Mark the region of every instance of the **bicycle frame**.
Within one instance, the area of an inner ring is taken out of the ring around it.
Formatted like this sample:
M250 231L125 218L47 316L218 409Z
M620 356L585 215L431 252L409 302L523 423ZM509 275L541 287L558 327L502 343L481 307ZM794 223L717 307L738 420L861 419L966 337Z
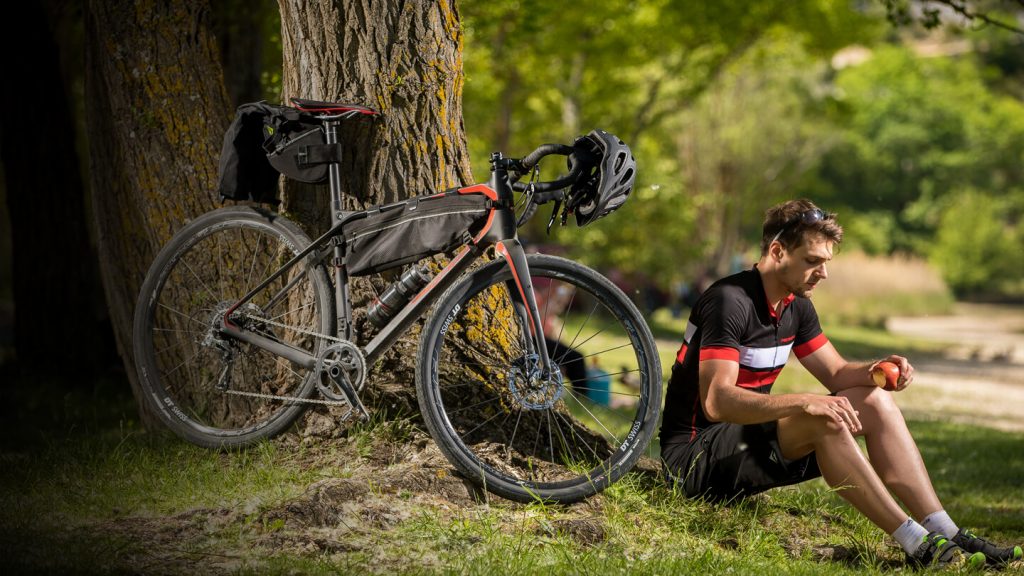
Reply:
M529 327L532 342L526 342L528 353L537 354L544 377L554 372L545 343L542 324L524 250L517 236L516 218L513 209L513 191L508 178L508 161L496 152L491 159L492 169L489 184L478 184L458 189L463 194L483 194L495 201L485 226L472 240L460 247L448 264L387 323L362 351L367 361L371 365L413 325L444 292L458 280L484 253L490 246L495 246L495 253L506 261L513 276L508 288L519 295L523 308L516 311ZM346 223L364 216L363 212L347 213L343 211L339 163L330 163L328 169L332 222L331 228L229 308L221 319L221 333L261 348L310 370L316 366L317 358L303 350L236 325L229 320L233 312L249 301L273 282L312 254L318 254L332 243L330 264L335 291L335 333L340 338L352 340L351 321L352 313L348 290L348 277L344 262L344 245L339 241ZM343 115L323 116L327 144L337 144L337 128ZM268 303L268 308L291 289L297 278L282 288ZM314 258L310 265L318 265L321 258Z

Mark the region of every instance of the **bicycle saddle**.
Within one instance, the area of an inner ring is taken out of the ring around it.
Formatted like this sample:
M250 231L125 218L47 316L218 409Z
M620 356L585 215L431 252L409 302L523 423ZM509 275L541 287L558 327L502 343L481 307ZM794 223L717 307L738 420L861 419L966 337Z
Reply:
M299 109L306 112L327 113L338 113L353 112L366 115L379 115L378 111L360 105L345 103L335 103L318 101L295 98L291 98L291 102Z

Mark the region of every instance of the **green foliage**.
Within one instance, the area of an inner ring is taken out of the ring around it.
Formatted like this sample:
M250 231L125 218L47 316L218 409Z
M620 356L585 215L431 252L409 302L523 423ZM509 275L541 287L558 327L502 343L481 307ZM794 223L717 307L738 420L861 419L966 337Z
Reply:
M933 257L933 243L952 202L962 190L979 190L995 197L1012 197L1024 186L1024 82L1020 37L989 29L964 35L943 31L901 37L885 24L885 6L832 0L714 4L632 0L554 4L530 0L497 3L467 0L460 6L466 28L465 118L478 180L485 174L487 153L496 148L515 156L542 142L565 142L593 127L603 127L628 141L639 161L637 193L619 213L586 228L556 230L552 239L586 262L667 287L711 269L713 275L727 273L739 254L754 258L761 215L770 204L786 198L807 196L840 213L847 230L847 245L878 255L905 251L951 267L954 257ZM835 51L857 44L867 56L862 62L835 70L829 63ZM923 57L914 51L954 41L953 56ZM546 218L538 217L525 232L534 242L542 240ZM999 221L1015 240L1017 224L1010 216ZM552 177L565 167L549 161L542 176ZM964 262L957 266L992 271L985 263ZM964 275L951 269L944 272L950 279Z
M937 231L946 206L965 188L988 190L1000 194L1024 186L1024 104L989 91L972 59L921 59L902 47L879 48L867 62L841 72L836 80L836 95L839 105L835 121L844 127L839 144L823 159L819 172L819 192L830 205L849 207L853 213L887 212L895 216L895 225L881 230L855 222L850 228L852 241L872 251L884 248L873 235L888 231L889 249L928 254L929 241Z
M802 69L819 78L825 67L808 56L827 54L852 41L875 36L878 21L851 11L845 2L834 0L773 1L753 3L684 3L665 0L564 3L546 3L533 0L500 3L473 1L461 3L466 35L464 114L475 173L482 180L488 153L495 148L516 156L543 142L565 142L598 126L627 140L639 161L639 178L635 196L619 213L582 230L571 226L555 233L554 239L591 264L655 279L662 286L693 276L711 254L721 253L717 229L702 226L728 212L724 227L734 241L739 234L730 207L742 207L745 233L764 207L748 202L764 181L775 183L769 194L776 195L814 158L821 146L810 135L821 127L811 121L821 91L796 75ZM742 199L719 200L715 188L705 183L714 173L702 174L702 183L695 185L685 177L688 147L698 138L703 156L725 158L741 145L746 155L736 163L744 172ZM718 111L717 122L700 116L715 113L713 99L701 96L710 91L735 96L727 111ZM706 131L720 129L731 133L707 139L691 135L697 123ZM545 231L539 217L528 231L536 242ZM552 177L565 167L551 161L542 176ZM746 120L732 125L731 110L743 110ZM744 85L743 75L756 71L756 79ZM759 96L763 84L773 88Z
M1024 279L1024 237L1018 223L1024 208L1021 195L1002 197L974 190L969 190L956 195L943 212L931 252L931 259L942 271L947 284L961 294L1013 293L1020 280Z

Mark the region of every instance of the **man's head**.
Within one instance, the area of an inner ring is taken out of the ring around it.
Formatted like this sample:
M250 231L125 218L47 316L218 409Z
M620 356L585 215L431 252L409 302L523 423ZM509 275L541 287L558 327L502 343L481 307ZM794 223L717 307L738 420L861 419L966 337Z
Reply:
M762 252L760 268L771 275L785 290L801 297L809 297L816 284L827 277L826 263L831 260L834 246L842 241L843 229L835 220L835 214L824 212L807 199L789 201L775 206L767 210L762 232Z
M824 212L809 200L802 199L788 201L769 208L766 213L762 229L761 252L762 256L766 255L773 241L778 241L786 251L793 251L806 241L809 236L819 235L833 244L840 244L843 234L843 229L836 221L836 214Z

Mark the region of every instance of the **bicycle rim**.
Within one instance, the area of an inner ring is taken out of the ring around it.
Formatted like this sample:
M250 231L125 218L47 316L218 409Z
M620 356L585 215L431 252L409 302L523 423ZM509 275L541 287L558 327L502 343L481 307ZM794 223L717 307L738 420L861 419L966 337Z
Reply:
M251 209L229 209L200 218L176 236L158 257L142 291L136 323L136 350L142 383L162 419L178 434L197 444L214 447L243 445L277 433L293 420L303 406L289 398L307 398L315 385L312 371L256 347L221 335L216 328L225 311L310 242L299 231L291 229L279 218L271 219ZM324 345L314 334L328 334L332 327L329 283L321 269L301 263L255 296L232 316L234 323L315 355Z
M501 496L523 501L538 499L571 502L601 490L629 470L647 446L657 421L661 398L660 367L652 337L635 306L607 280L579 264L559 258L535 255L527 258L548 342L546 348L561 370L546 381L539 377L537 355L530 350L530 337L521 300L507 267L495 262L454 288L443 298L423 339L427 352L420 371L420 400L427 422L446 455L461 472Z

